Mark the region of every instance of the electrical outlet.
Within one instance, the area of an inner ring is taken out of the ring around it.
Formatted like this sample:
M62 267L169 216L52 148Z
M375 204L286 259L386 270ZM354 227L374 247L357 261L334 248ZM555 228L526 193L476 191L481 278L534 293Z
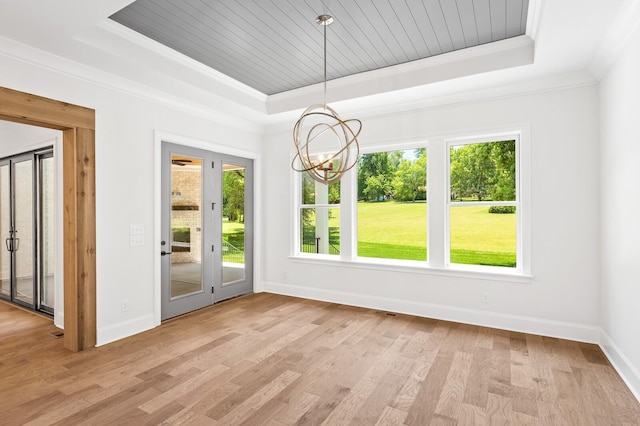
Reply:
M126 299L122 301L121 308L122 312L127 312L129 307L129 303Z
M489 294L487 292L483 292L481 295L481 299L482 303L489 303Z

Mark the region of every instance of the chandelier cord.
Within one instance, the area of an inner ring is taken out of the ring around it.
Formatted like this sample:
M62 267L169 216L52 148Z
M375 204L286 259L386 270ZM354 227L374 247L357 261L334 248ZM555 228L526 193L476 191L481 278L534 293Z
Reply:
M327 34L326 36L327 29L327 25L323 25L324 39L324 82L323 101L324 109L326 110L327 103L326 99L327 87Z

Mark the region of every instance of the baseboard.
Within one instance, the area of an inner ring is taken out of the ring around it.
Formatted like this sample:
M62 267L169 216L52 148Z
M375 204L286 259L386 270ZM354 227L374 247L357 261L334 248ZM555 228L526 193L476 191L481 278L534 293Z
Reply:
M640 402L640 372L630 361L610 337L602 328L601 331L601 338L599 345L615 369L638 401Z
M97 332L97 346L101 346L130 336L151 329L155 327L154 316L153 314L148 314L104 327L98 327Z
M368 295L354 293L342 292L271 282L264 282L263 287L266 292L322 301L407 314L418 316L495 328L590 343L600 343L601 330L599 327L513 315L412 301L384 298Z
M56 309L54 312L54 325L59 328L63 330L64 328L64 312L60 312Z

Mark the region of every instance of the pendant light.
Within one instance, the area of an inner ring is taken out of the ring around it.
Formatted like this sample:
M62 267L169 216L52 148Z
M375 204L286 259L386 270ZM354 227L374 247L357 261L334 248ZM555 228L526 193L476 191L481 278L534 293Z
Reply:
M295 124L293 132L294 143L297 151L292 163L292 168L299 172L305 172L316 181L325 184L329 184L339 181L345 172L354 167L357 162L359 153L359 147L357 138L361 130L361 121L356 119L342 120L335 110L328 106L326 101L327 83L327 27L334 22L333 17L325 14L316 17L316 22L324 28L324 98L322 104L315 104L308 107Z

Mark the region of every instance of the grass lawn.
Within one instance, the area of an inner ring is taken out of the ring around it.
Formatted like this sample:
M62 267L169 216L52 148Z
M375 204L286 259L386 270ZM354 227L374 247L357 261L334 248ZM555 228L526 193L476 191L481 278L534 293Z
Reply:
M462 206L451 208L451 217L450 221L451 231L451 262L453 263L516 267L516 214L490 214L487 206Z
M230 222L225 219L222 224L223 240L240 250L242 253L229 252L223 255L223 262L244 263L244 223L234 222Z
M406 203L388 201L386 202L358 202L358 255L366 257L417 260L426 260L427 221L426 202ZM489 214L487 206L452 207L451 218L451 262L456 263L514 267L516 262L515 252L516 248L516 216L512 214Z
M364 257L387 258L413 260L426 260L427 222L427 206L425 201L419 201L412 203L388 202L359 202L357 206L358 212L358 255Z

